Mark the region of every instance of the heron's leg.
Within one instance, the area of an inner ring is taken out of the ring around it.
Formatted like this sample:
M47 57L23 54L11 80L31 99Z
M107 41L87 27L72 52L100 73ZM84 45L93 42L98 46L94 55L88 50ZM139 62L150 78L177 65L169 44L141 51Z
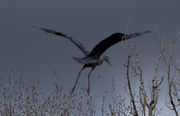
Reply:
M88 75L88 90L87 91L89 97L90 94L90 76L92 72L95 68L96 67L92 67Z
M84 66L83 66L79 73L78 74L78 75L75 82L74 86L71 92L71 96L72 95L76 87L78 81L81 73L85 68Z

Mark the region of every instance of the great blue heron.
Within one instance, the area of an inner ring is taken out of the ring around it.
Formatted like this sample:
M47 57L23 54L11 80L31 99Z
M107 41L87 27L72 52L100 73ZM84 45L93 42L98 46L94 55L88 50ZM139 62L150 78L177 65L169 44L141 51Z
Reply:
M104 61L111 66L111 64L108 56L101 56L105 51L106 50L113 45L121 41L126 40L132 38L136 38L134 37L140 36L146 33L151 33L151 31L146 31L138 33L127 34L119 33L115 33L111 35L105 39L103 40L99 43L90 51L86 50L82 43L76 39L71 36L68 35L60 32L45 28L34 26L36 28L44 31L48 33L54 34L65 38L69 40L79 48L85 56L81 58L73 57L74 60L84 65L78 74L78 75L73 88L71 92L71 94L73 93L75 89L81 73L85 68L90 67L91 69L89 73L88 74L88 87L87 91L89 96L90 90L90 76L92 72L95 68L96 66L101 65Z

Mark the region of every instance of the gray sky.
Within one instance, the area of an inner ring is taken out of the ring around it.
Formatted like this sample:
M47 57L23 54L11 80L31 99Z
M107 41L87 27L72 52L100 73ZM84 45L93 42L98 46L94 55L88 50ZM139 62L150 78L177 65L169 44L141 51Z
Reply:
M6 76L10 68L14 68L17 74L23 73L25 78L30 79L39 79L42 85L48 84L51 78L55 69L57 72L59 82L68 88L71 88L77 74L81 67L82 66L72 59L73 56L80 57L83 55L74 45L65 39L54 36L32 28L32 25L35 25L52 29L70 34L78 39L90 50L100 41L115 32L125 32L128 23L128 33L139 32L146 30L152 30L154 33L137 38L137 42L143 61L145 68L144 73L151 76L154 70L151 70L155 63L158 53L156 41L156 33L155 28L158 28L162 38L167 38L174 37L176 33L180 30L180 1L178 0L93 0L89 1L81 0L18 0L1 0L0 5L0 75ZM92 89L96 87L95 78L99 76L103 77L103 85L110 83L111 77L115 78L117 83L122 87L124 83L122 80L123 70L123 65L126 61L126 51L121 42L106 51L105 54L109 56L113 66L109 67L106 63L99 67L92 73ZM80 83L87 83L87 76L88 70L84 71L80 79ZM128 41L124 43L131 42Z

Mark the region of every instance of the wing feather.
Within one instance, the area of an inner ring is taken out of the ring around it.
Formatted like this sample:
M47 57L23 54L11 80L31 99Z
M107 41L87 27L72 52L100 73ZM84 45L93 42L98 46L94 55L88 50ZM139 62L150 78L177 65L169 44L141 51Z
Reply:
M121 33L115 33L103 40L95 46L89 54L88 56L91 57L98 59L99 59L99 58L108 48L117 43L128 39L134 38L138 36L140 36L147 33L151 33L151 31L143 31L145 32L135 33L130 34L126 35Z
M34 26L33 27L44 31L48 33L54 34L68 39L69 40L74 44L82 51L85 56L87 56L89 53L88 49L87 51L86 49L80 41L74 38L73 37L63 33L53 30L45 28Z

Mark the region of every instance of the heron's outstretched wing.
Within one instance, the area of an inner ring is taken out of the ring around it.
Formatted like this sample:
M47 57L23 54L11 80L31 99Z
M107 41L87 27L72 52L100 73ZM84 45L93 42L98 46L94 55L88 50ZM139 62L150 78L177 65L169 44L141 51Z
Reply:
M138 36L140 36L147 33L152 33L152 31L143 31L145 32L133 33L125 36L125 41L127 39L134 38Z
M90 52L88 56L91 57L96 58L98 59L105 51L107 49L113 45L121 41L128 40L126 39L134 38L138 36L140 36L147 33L151 33L151 31L145 31L143 32L130 34L126 35L121 33L115 33L103 40L93 48L91 52Z
M88 49L87 51L86 49L81 42L71 36L69 36L66 34L59 32L49 29L35 26L33 26L33 27L44 31L48 33L54 34L68 39L78 47L83 53L84 54L87 56L89 53Z

